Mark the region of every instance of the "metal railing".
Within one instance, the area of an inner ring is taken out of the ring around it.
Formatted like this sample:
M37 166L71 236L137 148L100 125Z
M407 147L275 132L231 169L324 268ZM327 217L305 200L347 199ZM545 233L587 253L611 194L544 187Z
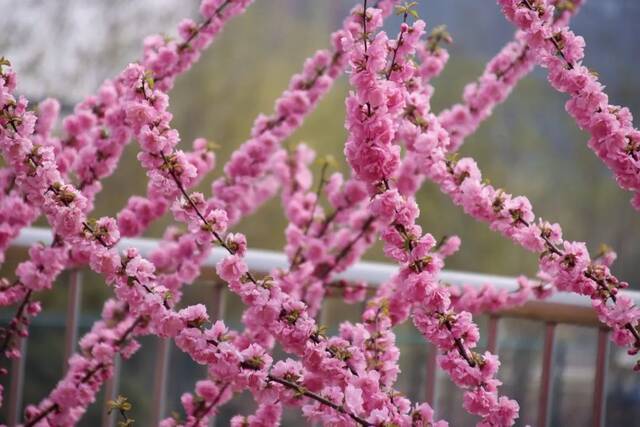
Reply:
M550 422L550 399L552 395L556 325L563 324L587 326L598 330L597 349L592 395L592 414L593 426L604 427L606 399L606 380L610 348L608 329L599 323L588 299L575 294L557 293L544 301L530 301L520 308L490 314L488 323L487 350L497 352L498 329L502 319L515 317L535 320L545 324L545 330L537 413L538 427L547 427ZM158 338L155 356L152 420L152 425L156 425L165 414L170 348L170 341ZM82 289L82 276L80 271L71 271L68 289L64 348L65 362L75 350L78 336L78 324L80 316L80 297ZM27 340L21 339L20 346L24 357L12 360L8 401L8 426L17 425L21 419ZM454 285L482 286L489 283L496 287L511 291L519 289L515 278L453 271L443 271L439 279ZM379 285L391 277L396 271L396 267L389 264L362 261L337 276L338 279L361 280L373 286ZM262 250L249 250L246 259L250 269L256 272L267 272L275 268L288 268L289 263L284 254ZM51 230L44 228L27 228L22 231L11 247L29 247L38 241L50 245L52 238ZM434 406L436 394L436 351L429 351L426 360L425 396L427 402ZM144 257L158 246L158 240L143 238L121 239L117 248L136 247ZM222 286L218 284L213 289L211 319L222 318L224 314L225 300ZM105 386L105 401L116 398L118 390L120 363L117 359L113 377ZM216 263L227 254L222 248L215 248L205 262L205 267L214 268ZM114 424L114 418L103 411L102 426L109 427ZM624 291L636 304L640 306L640 292Z

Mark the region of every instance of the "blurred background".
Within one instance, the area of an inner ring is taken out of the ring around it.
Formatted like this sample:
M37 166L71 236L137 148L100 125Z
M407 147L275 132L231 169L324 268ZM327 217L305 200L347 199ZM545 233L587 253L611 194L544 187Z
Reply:
M619 189L606 168L586 146L587 137L564 111L565 96L555 92L547 83L544 71L538 69L520 83L512 95L462 148L462 155L472 155L493 184L529 197L538 215L562 224L566 238L587 241L593 254L605 242L619 252L613 273L640 289L639 246L640 216L629 205L630 194ZM274 99L286 88L289 78L315 50L329 46L329 33L338 28L353 2L349 0L259 0L242 16L233 20L196 66L179 80L171 95L171 108L185 148L198 136L220 143L217 164L221 165L247 137L256 114L272 112ZM67 114L73 105L140 56L143 37L154 32L173 35L180 18L197 16L198 0L0 0L0 54L10 59L19 76L19 92L35 102L49 96L59 98ZM460 0L419 0L418 11L430 28L445 23L454 39L448 66L435 83L434 111L439 111L460 100L464 85L481 74L486 62L513 36L513 26L505 21L494 1ZM634 0L589 0L571 25L587 42L585 64L598 72L612 103L627 106L634 112L640 111L639 45L636 24L640 14L640 3ZM490 231L486 226L469 218L429 183L418 194L423 228L437 236L457 233L462 239L462 251L448 260L447 268L504 275L535 274L537 258ZM561 326L558 331L552 425L587 425L590 421L590 393L594 372L596 330L574 326ZM519 424L536 423L536 398L544 324L515 319L499 332L499 353L505 366L500 375L507 394L518 399L523 407ZM26 403L36 402L46 395L62 374L62 342L67 284L63 275L58 290L41 296L45 312L33 323L27 361ZM344 76L288 143L306 142L320 154L334 154L343 170L344 106L347 83ZM608 386L607 426L640 425L640 378L628 374L630 361L623 352L613 351ZM105 181L105 190L98 196L96 216L115 214L131 195L145 193L146 178L135 157L136 145L131 143L116 174ZM136 425L147 425L155 340L143 339L143 350L123 364L122 391L133 402ZM427 348L411 326L397 330L401 347L403 372L399 388L414 399L424 398L423 383ZM246 233L251 247L282 250L285 221L277 198L237 227ZM179 398L204 373L177 351L172 352L168 412L180 409ZM449 419L453 425L473 425L460 408L461 397L448 380L440 376L436 415ZM86 273L82 304L82 324L85 331L92 324L110 290L96 277ZM334 329L345 316L358 319L359 306L345 307L335 300L328 309L329 323ZM251 414L252 407L247 399L238 399L225 407L217 421L222 425L235 413ZM184 304L209 298L212 290L206 284L190 287ZM12 278L14 268L26 251L12 250L0 274ZM226 316L232 326L239 323L241 305L229 295ZM81 425L97 425L103 400L97 400ZM150 228L147 236L159 237L169 221L167 217ZM218 166L200 190L209 195L209 184L221 172ZM384 260L379 246L367 253L367 259ZM399 21L395 17L387 23L387 30L395 35ZM4 324L14 310L0 311ZM299 425L292 414L285 425Z

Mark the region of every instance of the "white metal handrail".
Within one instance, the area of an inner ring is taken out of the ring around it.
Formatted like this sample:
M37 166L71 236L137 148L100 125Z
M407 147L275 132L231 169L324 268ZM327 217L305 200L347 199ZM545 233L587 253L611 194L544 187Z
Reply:
M478 287L488 284L511 291L518 289L517 280L512 277L457 271L443 270L439 279L454 285L467 285ZM397 267L387 263L361 261L344 272L337 275L335 278L349 280L361 280L373 286L380 285L396 273ZM282 253L267 250L251 249L247 253L246 260L249 267L252 271L266 272L276 268L288 268L290 263L286 256ZM31 227L23 229L13 245L19 247L28 247L37 242L50 244L53 238L51 230L47 228ZM159 245L159 240L148 238L122 238L117 245L117 249L122 249L134 247L140 251L141 255L146 256ZM591 305L589 298L572 293L559 292L544 301L545 303L571 305L585 307ZM214 267L216 263L228 254L223 248L214 248L205 262L205 266ZM636 305L640 305L640 291L625 290L621 293L633 299Z

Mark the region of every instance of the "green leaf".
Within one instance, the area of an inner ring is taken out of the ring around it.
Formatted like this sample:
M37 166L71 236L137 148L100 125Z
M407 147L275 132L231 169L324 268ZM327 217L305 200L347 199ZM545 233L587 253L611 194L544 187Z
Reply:
M144 79L150 89L153 90L154 88L154 84L155 84L153 75L152 71L148 71L150 70L144 72Z
M412 2L405 2L404 5L399 5L395 6L397 15L410 15L417 19L419 18L419 16L417 11L413 9L417 4L417 0Z

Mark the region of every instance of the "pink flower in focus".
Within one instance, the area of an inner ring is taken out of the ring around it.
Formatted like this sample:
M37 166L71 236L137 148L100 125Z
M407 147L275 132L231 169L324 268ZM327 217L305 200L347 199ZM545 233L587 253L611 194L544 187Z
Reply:
M245 262L242 258L237 255L231 255L222 259L216 266L216 271L219 276L224 280L228 282L234 282L239 280L248 272L248 268Z

